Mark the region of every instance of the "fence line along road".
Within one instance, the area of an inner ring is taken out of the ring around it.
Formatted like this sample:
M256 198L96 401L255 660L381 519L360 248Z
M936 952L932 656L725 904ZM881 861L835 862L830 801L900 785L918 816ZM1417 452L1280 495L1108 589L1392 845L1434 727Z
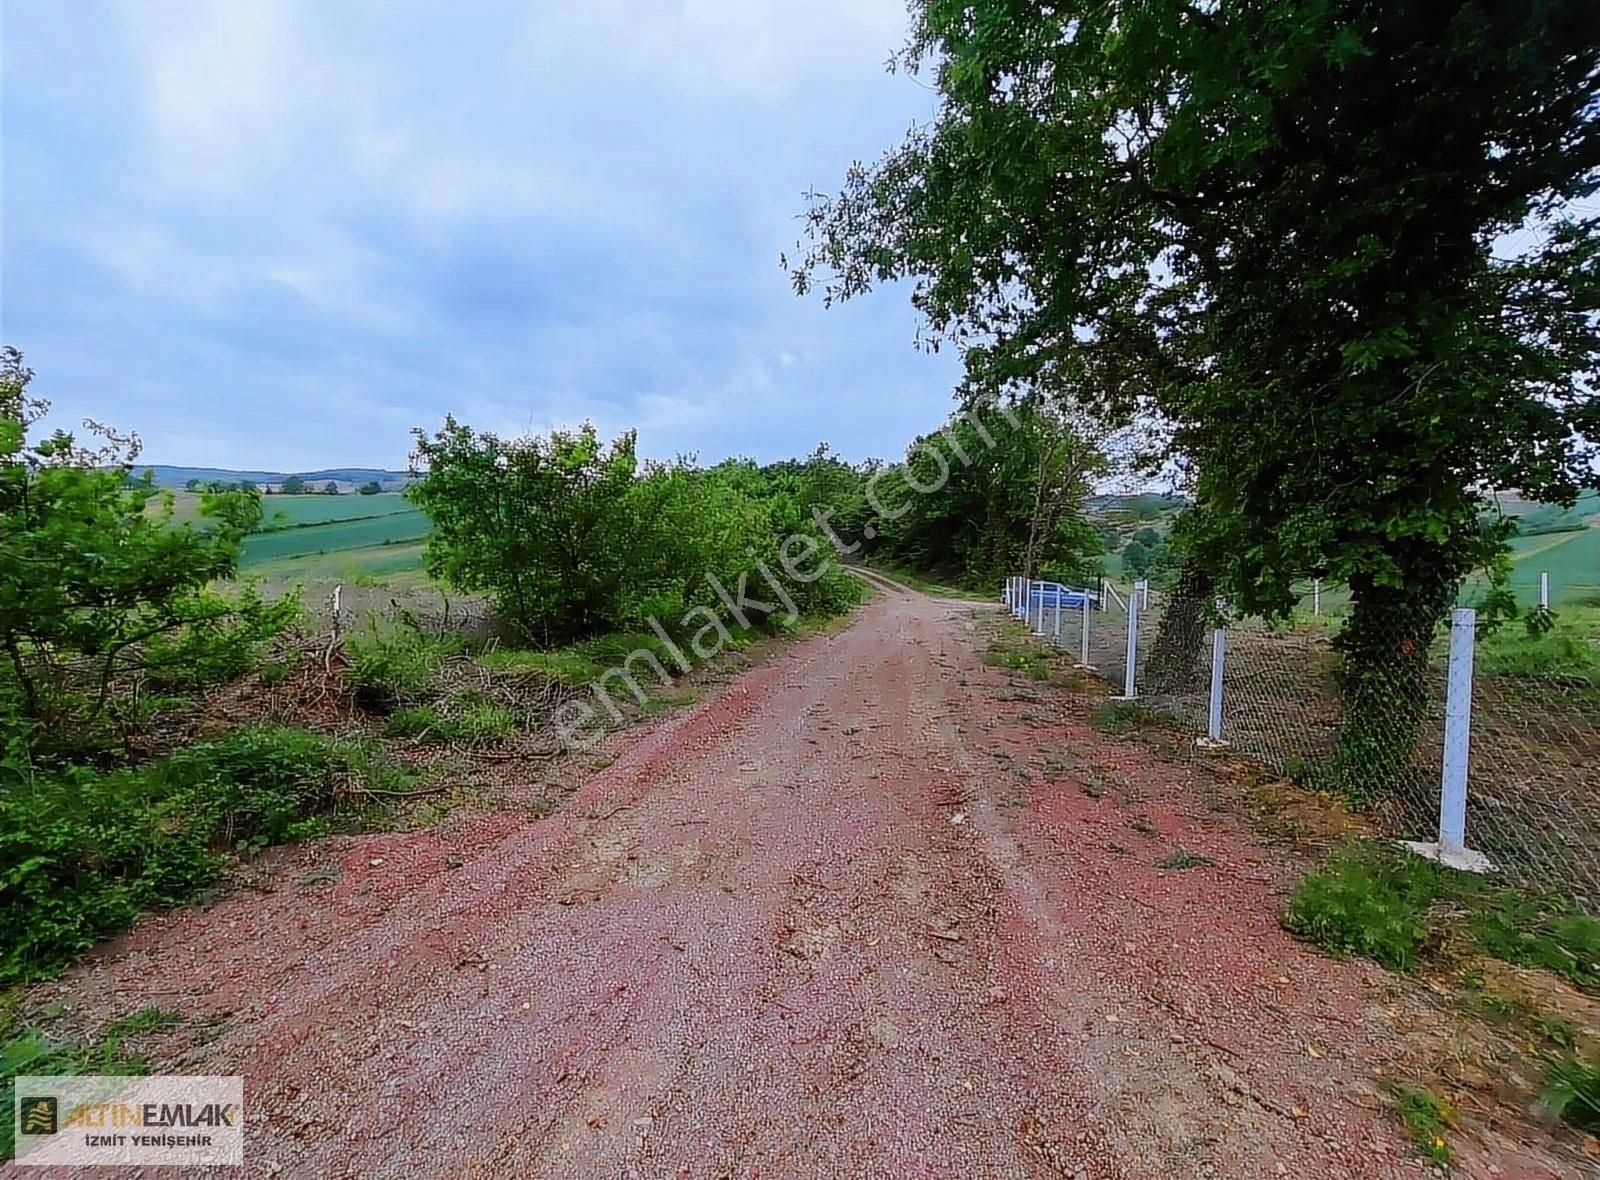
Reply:
M1015 577L1005 581L1001 597L1014 616L1108 682L1120 696L1167 716L1196 735L1199 748L1231 747L1300 782L1329 786L1336 766L1342 784L1369 789L1372 815L1387 832L1457 866L1493 870L1521 885L1570 895L1590 910L1600 910L1600 677L1575 673L1556 662L1512 660L1522 623L1491 639L1472 608L1459 608L1412 665L1412 675L1383 685L1374 711L1399 758L1384 758L1380 745L1340 748L1341 700L1332 638L1346 613L1343 587L1308 585L1301 611L1286 623L1220 618L1209 602L1199 658L1183 669L1154 668L1151 658L1163 619L1178 604L1139 582L1125 592L1107 583L1091 589ZM1395 652L1413 650L1409 641L1397 636Z

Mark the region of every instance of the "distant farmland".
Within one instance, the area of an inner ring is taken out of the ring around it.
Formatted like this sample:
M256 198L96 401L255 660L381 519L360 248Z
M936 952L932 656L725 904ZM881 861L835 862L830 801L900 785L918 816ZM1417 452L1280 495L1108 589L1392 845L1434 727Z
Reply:
M309 495L265 497L263 529L245 538L241 564L243 571L265 577L312 578L338 577L358 573L378 575L420 568L422 542L430 528L427 516L394 492L375 495Z

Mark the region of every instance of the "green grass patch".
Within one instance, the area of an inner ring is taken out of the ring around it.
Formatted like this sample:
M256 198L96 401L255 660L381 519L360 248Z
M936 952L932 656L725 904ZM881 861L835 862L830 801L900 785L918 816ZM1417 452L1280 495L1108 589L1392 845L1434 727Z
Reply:
M10 1159L15 1151L13 1108L14 1078L25 1075L85 1075L137 1076L148 1072L149 1062L141 1055L128 1051L126 1041L145 1033L180 1023L181 1013L153 1007L139 1010L109 1026L97 1047L48 1038L41 1030L30 1028L10 1033L0 1043L0 1105L8 1114L0 1123L0 1159Z
M990 644L984 655L984 664L1022 673L1036 680L1047 680L1051 674L1048 661L1038 653L1020 644L1003 641L997 641Z
M264 519L258 533L418 512L416 508L405 499L402 493L392 492L366 496L347 494L335 495L317 494L289 495L272 494L263 498Z
M1480 638L1475 655L1476 674L1508 681L1523 689L1545 689L1566 696L1576 689L1591 698L1600 697L1600 610L1591 607L1563 606L1552 612L1553 626L1543 634L1532 634L1518 621L1511 622Z
M255 572L254 567L270 562L313 555L327 555L379 546L418 542L430 532L431 523L425 514L413 507L403 511L351 520L337 520L250 534L243 542L240 565L246 571Z
M394 765L374 746L338 741L301 729L255 726L141 766L106 770L83 767L23 779L0 796L0 927L10 932L0 953L0 983L48 975L101 938L125 927L150 907L187 901L214 879L232 859L271 845L322 834L344 786L400 791L411 781L409 773Z
M679 675L680 669L668 646L655 633L646 631L602 635L550 650L497 649L484 652L478 661L493 672L538 672L570 686L581 687L629 661L628 667L640 685L647 688L659 686L663 682L650 661L654 660L669 677ZM693 661L696 657L680 645L684 658Z
M1131 701L1106 701L1096 708L1090 719L1091 726L1099 732L1114 736L1124 736L1136 730L1142 722L1143 714L1140 705Z
M344 580L356 585L369 584L382 578L386 585L390 577L400 574L421 574L424 543L420 540L337 550L326 553L309 553L264 562L250 566L248 576L274 580Z
M1208 856L1181 848L1154 863L1156 867L1167 870L1184 871L1214 865L1216 860Z
M346 638L345 648L351 659L350 678L362 698L372 704L391 707L418 700L428 695L435 686L444 659L464 649L464 643L460 636L432 634L407 625L384 626L369 618L364 631Z
M1450 1103L1425 1088L1390 1083L1386 1088L1393 1102L1394 1111L1413 1144L1422 1155L1439 1165L1448 1165L1452 1159L1447 1136L1458 1120Z
M1550 970L1583 990L1600 993L1600 922L1560 897L1535 896L1372 843L1345 846L1302 880L1282 920L1289 931L1335 954L1366 956L1394 970L1411 970L1451 923L1456 921L1474 944L1488 954L1516 965Z

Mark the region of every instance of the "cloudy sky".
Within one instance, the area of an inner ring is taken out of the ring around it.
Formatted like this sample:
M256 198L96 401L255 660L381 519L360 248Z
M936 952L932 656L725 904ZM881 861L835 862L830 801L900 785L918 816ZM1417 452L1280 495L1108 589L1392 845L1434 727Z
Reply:
M513 433L592 419L607 434L637 425L646 454L781 458L827 439L847 456L894 455L947 412L955 362L914 350L915 318L901 289L829 311L792 295L777 256L794 243L806 188L834 189L851 159L874 157L933 109L923 83L882 69L906 29L903 0L606 0L403 4L380 0L221 0L205 3L4 0L0 334L23 350L63 421L92 416L141 433L147 462L300 470L343 464L403 466L412 425L434 426L447 410L471 424Z

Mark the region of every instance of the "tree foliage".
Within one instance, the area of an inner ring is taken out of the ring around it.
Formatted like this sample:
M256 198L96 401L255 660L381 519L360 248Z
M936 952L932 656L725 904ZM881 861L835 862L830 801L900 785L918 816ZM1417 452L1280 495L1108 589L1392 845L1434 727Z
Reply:
M32 377L15 348L0 352L0 652L0 721L14 741L85 742L102 719L121 721L138 696L113 692L124 681L171 685L225 679L244 670L260 643L281 628L297 609L292 599L269 605L248 589L232 597L212 590L212 583L234 575L242 536L261 520L260 498L253 493L206 494L201 501L202 528L173 520L173 497L157 492L148 476L131 478L139 440L90 425L102 444L92 450L61 431L31 442L28 433L47 407L27 391Z
M937 117L873 166L852 169L839 196L815 201L794 282L802 292L820 280L829 299L850 298L879 282L909 277L934 339L964 350L967 394L1015 388L1078 401L1113 419L1142 415L1161 423L1168 457L1187 466L1196 503L1174 538L1204 569L1203 582L1249 613L1287 613L1297 578L1317 574L1351 583L1354 617L1342 636L1351 734L1378 778L1392 772L1408 745L1358 732L1385 696L1420 701L1419 658L1465 573L1499 560L1507 529L1482 517L1484 488L1517 487L1529 496L1566 504L1593 478L1600 229L1570 203L1597 191L1600 28L1589 0L1506 1L1336 0L1199 7L1181 0L1119 5L919 0L903 66L933 71L941 101Z
M652 617L669 627L693 607L722 608L718 585L729 590L761 564L778 575L801 612L835 610L856 600L855 582L837 569L811 581L784 576L782 545L792 537L809 538L824 563L833 558L794 496L771 483L755 465L733 462L699 470L688 463L652 464L639 461L633 431L603 445L591 424L575 431L507 440L448 420L432 437L417 431L417 463L422 474L406 493L434 522L424 555L428 571L454 587L490 594L504 620L525 643L552 644L612 630L641 630ZM808 573L816 567L794 559L803 542L789 548L790 560Z
M1079 425L1048 409L1015 410L1005 421L997 414L956 413L942 429L914 440L903 463L888 469L878 482L874 551L894 562L969 585L993 587L1009 572L1026 568L1030 575L1080 582L1098 575L1099 535L1082 514L1094 477L1105 469L1106 460Z

